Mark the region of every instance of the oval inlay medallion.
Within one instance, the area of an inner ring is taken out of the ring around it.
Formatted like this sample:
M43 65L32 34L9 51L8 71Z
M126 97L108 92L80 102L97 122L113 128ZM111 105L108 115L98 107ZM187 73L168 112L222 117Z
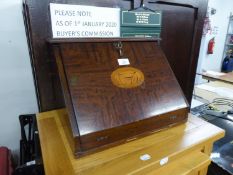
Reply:
M141 70L131 67L124 67L116 69L113 73L112 71L111 77L112 83L116 86L120 88L134 88L140 86L144 81L144 75L141 71Z

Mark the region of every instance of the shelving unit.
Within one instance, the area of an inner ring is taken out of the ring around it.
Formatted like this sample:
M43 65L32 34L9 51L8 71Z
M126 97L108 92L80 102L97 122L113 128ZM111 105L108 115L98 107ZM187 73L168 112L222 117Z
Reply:
M233 50L233 14L231 13L229 17L228 29L227 31L225 43L223 54L223 56L222 61L226 56L227 52L231 49Z

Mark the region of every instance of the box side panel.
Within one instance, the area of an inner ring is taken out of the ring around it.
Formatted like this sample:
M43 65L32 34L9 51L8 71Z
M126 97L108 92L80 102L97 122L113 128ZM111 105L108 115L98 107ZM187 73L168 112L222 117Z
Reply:
M73 109L70 95L69 88L67 85L66 76L64 70L61 56L60 52L60 48L58 45L54 45L53 47L54 55L56 59L58 69L59 73L60 80L63 91L63 93L65 101L68 114L69 115L64 118L63 116L65 122L67 123L68 119L69 121L69 125L72 131L72 135L74 140L74 142L72 141L70 142L73 150L76 152L80 151L80 143L79 136L80 136L78 127L75 115Z
M154 117L149 119L136 122L132 123L131 124L107 130L100 132L90 134L81 137L81 142L82 152L77 153L78 156L81 156L89 154L98 151L120 144L128 142L153 133L170 127L179 124L183 123L187 121L188 113L188 108L184 108L178 110L157 116Z

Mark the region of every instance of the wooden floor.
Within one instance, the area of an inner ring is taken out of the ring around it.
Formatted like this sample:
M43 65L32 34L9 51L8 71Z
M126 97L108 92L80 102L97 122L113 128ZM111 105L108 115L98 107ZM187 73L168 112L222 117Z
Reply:
M224 131L217 127L202 120L190 115L187 123L161 131L152 134L146 137L129 142L79 159L74 158L69 142L70 135L67 131L67 124L62 120L63 116L68 114L63 109L42 113L37 115L39 133L46 175L72 175L76 174L87 175L126 175L124 174L138 175L205 175L210 162L209 155L212 149L213 142L224 136ZM143 155L149 156L149 160L141 160Z

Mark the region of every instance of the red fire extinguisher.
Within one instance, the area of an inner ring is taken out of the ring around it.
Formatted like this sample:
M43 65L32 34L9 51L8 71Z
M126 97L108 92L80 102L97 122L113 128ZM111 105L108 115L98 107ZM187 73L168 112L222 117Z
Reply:
M209 41L208 46L208 52L206 53L210 54L214 54L213 53L215 42L215 38L213 38Z

